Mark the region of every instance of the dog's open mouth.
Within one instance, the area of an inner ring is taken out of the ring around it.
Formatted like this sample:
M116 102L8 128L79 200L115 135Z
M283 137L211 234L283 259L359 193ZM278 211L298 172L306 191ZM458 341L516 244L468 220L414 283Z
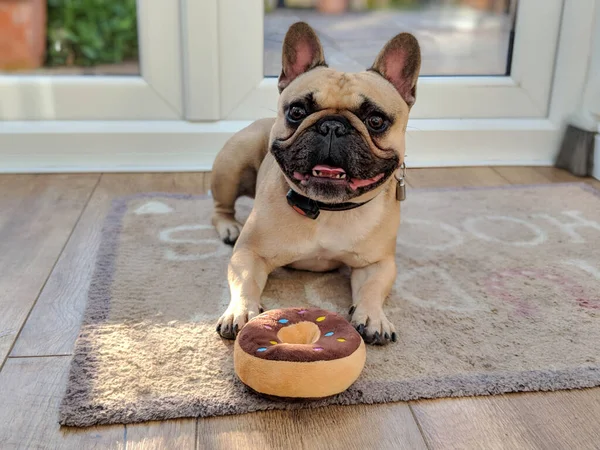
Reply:
M342 179L346 179L346 172L341 168L332 167L324 165L316 165L312 170L310 175L314 177L325 178Z
M312 179L330 182L346 184L353 190L371 185L379 181L384 176L383 172L371 178L366 179L352 178L348 177L348 176L344 169L337 167L333 167L325 165L318 165L313 167L310 173L306 174L302 174L298 172L294 172L294 178L300 182L300 184L305 185Z

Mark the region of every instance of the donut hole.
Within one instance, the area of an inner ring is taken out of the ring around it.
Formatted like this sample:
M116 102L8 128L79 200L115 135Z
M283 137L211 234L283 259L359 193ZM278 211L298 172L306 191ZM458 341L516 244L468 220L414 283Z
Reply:
M277 337L280 342L286 344L312 344L316 342L320 339L321 333L319 327L313 322L305 321L281 328L277 334Z

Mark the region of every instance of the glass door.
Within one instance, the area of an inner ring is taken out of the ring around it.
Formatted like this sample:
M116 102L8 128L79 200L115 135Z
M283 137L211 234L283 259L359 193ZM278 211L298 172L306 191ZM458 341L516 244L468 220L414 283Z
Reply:
M547 113L563 5L563 0L407 0L271 0L257 1L221 0L219 7L219 54L222 73L234 73L243 61L245 80L225 76L221 83L222 119L251 119L264 116L266 110L274 105L277 96L276 77L279 71L281 43L288 25L301 19L312 25L321 37L330 66L343 70L355 71L367 68L385 42L401 31L411 31L419 40L422 47L423 63L419 89L419 98L412 113L412 118L468 118L545 117Z
M303 21L312 25L320 36L330 64L344 71L359 71L369 67L374 57L388 40L401 30L413 33L420 42L423 55L421 76L499 76L510 75L517 0L478 0L458 1L431 0L425 1L409 0L273 0L265 2L264 35L264 74L269 77L278 76L281 69L281 45L287 28L296 21Z
M155 0L9 0L0 2L0 121L60 120L115 120L178 119L183 118L180 51L180 11L178 3Z

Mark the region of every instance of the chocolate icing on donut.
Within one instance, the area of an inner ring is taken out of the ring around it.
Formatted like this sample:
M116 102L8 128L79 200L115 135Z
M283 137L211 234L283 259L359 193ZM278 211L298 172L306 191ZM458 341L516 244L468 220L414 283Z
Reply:
M362 342L362 338L344 318L332 312L318 309L290 308L289 309L268 311L254 318L245 325L238 336L238 343L243 351L258 358L276 361L306 362L336 360L350 355L356 351ZM298 343L285 343L286 337L301 334L308 336L308 342ZM301 324L307 321L317 326ZM286 327L297 328L282 331Z

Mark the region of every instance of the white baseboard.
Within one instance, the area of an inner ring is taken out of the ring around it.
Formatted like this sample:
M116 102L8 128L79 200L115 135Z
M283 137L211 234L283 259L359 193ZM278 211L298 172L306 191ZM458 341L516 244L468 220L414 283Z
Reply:
M206 123L192 123L176 121L95 122L74 121L56 122L0 122L0 173L89 172L157 172L210 170L216 155L227 139L250 122L244 121L225 121ZM560 138L560 130L548 120L526 119L477 119L469 120L451 119L447 120L417 119L410 121L406 139L407 164L411 167L506 165L552 165Z

